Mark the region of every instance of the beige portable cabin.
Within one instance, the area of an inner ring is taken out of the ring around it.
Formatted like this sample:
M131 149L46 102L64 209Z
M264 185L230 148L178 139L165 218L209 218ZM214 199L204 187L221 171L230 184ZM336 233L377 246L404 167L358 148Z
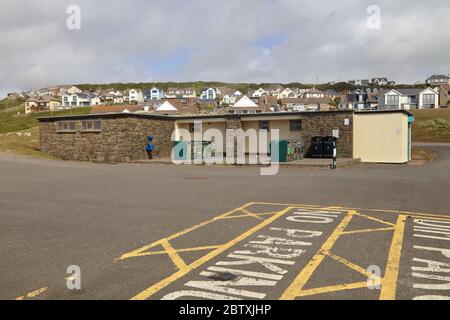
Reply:
M405 163L411 160L411 128L414 118L412 114L406 111L400 110L394 111L354 112L354 135L353 144L354 158L360 158L362 162L381 163Z

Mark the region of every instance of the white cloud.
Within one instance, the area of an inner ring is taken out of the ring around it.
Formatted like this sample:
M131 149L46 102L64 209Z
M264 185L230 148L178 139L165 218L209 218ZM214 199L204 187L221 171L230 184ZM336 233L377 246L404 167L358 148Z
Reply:
M375 76L387 76L401 82L423 81L428 73L450 73L450 20L448 16L450 4L447 0L436 0L429 2L414 0L390 1L330 0L324 1L302 0L153 0L117 1L63 0L5 0L0 13L0 94L10 90L33 88L62 83L99 82L217 80L239 82L247 81L262 82L315 82L318 75L324 81ZM75 3L81 7L82 29L70 31L66 27L66 7ZM374 4L381 8L381 30L369 30L366 26L368 6ZM280 37L281 41L270 48L257 47L256 42L267 37ZM154 68L155 60L165 64L160 68ZM179 56L179 51L187 55L182 60Z

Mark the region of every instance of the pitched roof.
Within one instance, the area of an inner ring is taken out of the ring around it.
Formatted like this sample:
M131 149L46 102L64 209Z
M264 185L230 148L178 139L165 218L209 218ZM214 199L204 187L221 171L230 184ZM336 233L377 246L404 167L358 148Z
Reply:
M426 80L444 79L450 79L450 77L446 75L433 75L431 76Z
M156 111L177 111L179 110L168 101L165 101L165 102L158 107L157 107Z
M52 96L40 96L36 97L30 98L25 101L30 102L43 102L47 103L51 101L60 101L60 100Z
M231 107L236 108L258 108L260 107L249 98L245 95Z

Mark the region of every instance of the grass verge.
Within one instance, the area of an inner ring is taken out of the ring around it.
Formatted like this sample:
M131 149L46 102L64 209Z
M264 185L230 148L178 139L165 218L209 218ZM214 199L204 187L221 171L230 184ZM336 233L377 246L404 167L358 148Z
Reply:
M413 142L450 142L450 109L432 109L428 110L414 110L410 111L415 115L415 122L413 125L412 136Z
M39 145L38 136L39 127L35 127L28 130L17 132L5 134L0 134L0 152L4 152L22 155L37 157L41 158L54 159L54 158L47 154L38 150Z

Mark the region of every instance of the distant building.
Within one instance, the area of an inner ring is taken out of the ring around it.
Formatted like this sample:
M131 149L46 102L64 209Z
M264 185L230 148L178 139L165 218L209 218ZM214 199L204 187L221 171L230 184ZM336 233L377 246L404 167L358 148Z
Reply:
M249 98L248 97L244 95L239 101L235 103L232 107L228 108L229 113L240 114L247 114L260 113L262 112L262 108Z
M177 98L196 98L196 92L195 88L170 88L165 91L164 96L166 98L172 99Z
M428 78L427 78L425 82L429 85L432 86L437 86L445 84L450 84L450 77L445 75L433 75Z
M217 88L205 88L201 90L200 97L201 100L215 100L220 94L220 90Z
M370 90L366 90L358 89L351 93L347 94L341 96L340 108L343 109L361 111L378 109L378 93Z
M391 86L395 85L395 81L389 80L387 79L389 78L373 78L371 79L371 83L372 85L381 86Z
M79 107L88 106L100 105L101 104L101 100L99 96L90 94L82 93L75 93L71 94L67 92L62 95L62 101L61 106L65 108Z
M163 90L154 87L150 89L145 91L144 92L144 99L145 101L152 100L160 100L164 98L164 94Z
M258 90L248 92L249 96L254 97L260 97L269 95L269 91L268 93L265 89L262 88L261 88L257 89Z
M369 80L363 79L357 79L359 80L354 80L348 81L348 83L356 86L368 86L370 84Z
M236 103L238 99L242 96L242 93L239 91L235 91L235 92L227 94L224 95L222 99L221 104L225 104L232 105Z
M321 91L314 88L308 90L301 96L304 98L323 98L325 97L325 93Z
M45 111L52 111L56 110L60 103L58 99L52 96L38 96L40 97L29 98L25 103L25 113L29 113Z
M380 91L380 109L397 110L422 109L439 108L439 93L432 88L428 88L424 90L413 88L409 89L393 89L386 92L384 91Z
M126 99L128 102L132 102L143 103L144 101L144 97L142 91L138 89L131 89L127 92Z

